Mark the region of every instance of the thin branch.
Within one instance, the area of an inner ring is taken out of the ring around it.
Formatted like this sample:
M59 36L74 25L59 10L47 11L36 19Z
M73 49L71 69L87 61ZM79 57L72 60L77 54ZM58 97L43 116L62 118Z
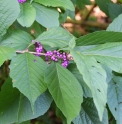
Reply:
M25 51L16 51L16 53L21 53L21 54L29 52L27 53L30 53L36 55L36 54L41 55L47 55L44 53L40 53L28 51L24 50Z
M89 17L93 10L96 6L96 4L97 3L93 2L89 10L88 11L83 17L82 21L86 21Z
M31 43L31 45L30 43L26 49L27 50L28 50L30 46L34 45L34 43Z
M100 28L105 29L107 28L109 24L105 23L100 23L89 21L83 21L83 22L79 20L74 20L76 21L69 19L67 19L66 23L70 23L79 25L83 26L87 26Z

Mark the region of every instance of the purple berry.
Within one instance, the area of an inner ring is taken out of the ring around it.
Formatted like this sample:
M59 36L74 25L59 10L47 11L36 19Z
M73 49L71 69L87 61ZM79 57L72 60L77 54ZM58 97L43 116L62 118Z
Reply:
M25 0L18 0L19 3L23 3L27 1Z
M40 54L43 50L43 48L40 42L35 42L35 49L37 53L36 56L42 56Z

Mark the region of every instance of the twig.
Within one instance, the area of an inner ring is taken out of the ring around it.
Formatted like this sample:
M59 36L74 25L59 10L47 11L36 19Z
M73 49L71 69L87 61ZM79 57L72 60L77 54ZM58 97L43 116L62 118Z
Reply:
M76 21L69 19L67 19L66 23L71 23L83 26L87 26L100 28L105 29L107 28L109 24L105 23L99 23L90 21L86 21L74 20Z
M35 41L34 43L29 44L27 48L25 49L28 50L30 46L34 45Z
M21 54L25 53L29 52L28 53L34 54L37 55L35 54L42 55L47 55L44 53L40 53L28 51L24 50L25 51L16 51L16 53L21 53Z
M96 7L96 3L94 2L93 2L89 10L88 11L83 17L82 21L86 21L92 12L95 7Z

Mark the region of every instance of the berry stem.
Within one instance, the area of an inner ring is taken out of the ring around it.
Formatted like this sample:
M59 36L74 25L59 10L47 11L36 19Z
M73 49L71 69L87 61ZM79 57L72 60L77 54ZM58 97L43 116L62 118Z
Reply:
M32 43L30 44L29 44L27 48L26 49L26 50L30 48L28 47L30 47L36 43Z
M35 54L37 54L46 56L45 55L47 54L43 53L34 52L23 50L25 51L16 51L16 53L21 53L22 54L27 52L33 54L37 55Z

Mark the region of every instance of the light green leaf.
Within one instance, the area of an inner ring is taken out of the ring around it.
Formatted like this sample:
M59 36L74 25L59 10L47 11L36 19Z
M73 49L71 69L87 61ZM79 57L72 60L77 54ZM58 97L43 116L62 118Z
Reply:
M36 21L42 25L47 28L55 27L59 26L59 22L58 17L59 19L59 14L57 10L53 8L49 8L36 3L31 4L33 5L36 10Z
M93 48L97 46L98 45L90 45L86 46L77 46L73 49L80 52L84 52L85 51Z
M69 40L70 42L73 38L74 40L74 36L64 29L60 27L54 27L56 28L52 28L47 31L43 33L39 36L38 35L37 39L34 40L37 41L41 42L41 44L47 45L53 47L60 47L61 48L69 45Z
M18 16L20 11L19 4L17 0L0 0L0 36L4 35L6 33L6 29L15 21Z
M66 1L60 0L56 1L58 0L50 0L52 1L48 0L33 0L36 2L42 4L46 6L59 7L64 7L66 9L70 9L68 10L74 11L75 9L72 2L69 0L64 0Z
M29 101L26 97L21 94L20 93L17 89L12 87L12 82L10 78L8 78L5 83L4 83L2 87L2 91L0 93L0 124L11 124L15 122L18 122L20 124L21 122L36 118L39 116L43 115L49 108L52 101L52 99L49 93L47 92L44 93L38 97L35 103L34 108L34 112L32 112L31 106Z
M121 110L122 106L122 87L121 89L122 85L122 77L116 76L115 75L113 79L108 85L108 105L110 110L117 121L117 124L121 124L122 122L122 117L121 119L122 115L122 110L121 112L122 108Z
M108 43L97 46L96 47L86 51L85 51L81 53L87 56L90 57L90 56L93 57L98 61L106 65L113 70L117 72L122 72L122 42L118 42L114 43Z
M20 5L21 9L20 7L21 10L19 15L17 19L18 22L24 27L30 27L33 23L35 21L36 15L36 11L34 7L29 3L25 3Z
M113 30L109 31L98 31L93 33L87 34L89 35L82 36L76 40L76 42L77 46L81 46L94 45L106 43L111 42L122 42L122 33L118 32L110 32Z
M113 80L114 80L116 91L117 98L118 106L118 114L117 118L118 116L117 120L117 124L121 124L122 122L122 117L121 119L122 115L122 87L121 89L122 85L122 77L116 76L114 76Z
M74 38L70 40L69 43L69 48L73 48L72 49L76 46L75 38Z
M86 98L82 104L81 110L78 116L79 117L77 117L73 120L74 124L108 124L108 116L107 109L104 110L104 112L103 117L101 122L99 119L99 118L97 110L94 104L92 99L91 98L87 98L87 100Z
M106 78L107 83L109 83L113 77L113 74L111 69L107 66L100 63L103 69L106 71L107 79Z
M32 41L32 39L33 39L31 35L24 31L20 30L17 30L15 31L6 38L0 43L0 45L7 46L8 46L17 50L25 50Z
M108 84L108 91L107 100L108 106L115 119L117 120L118 116L118 102L117 98L118 96L116 90L116 86L115 81L114 83L112 79Z
M120 15L116 18L115 19L112 23L108 26L107 31L115 31L112 33L118 32L122 32L122 20L121 22L122 18L122 14Z
M82 93L82 89L79 83L72 73L71 73L66 69L60 65L58 64L52 63L47 69L45 75L45 81L47 84L49 91L51 94L57 106L62 112L66 118L67 119L67 123L70 124L70 123L78 114L80 110L80 106L82 102L83 98Z
M70 50L70 52L73 57L79 71L82 74L83 78L83 79L90 89L91 90L93 99L95 104L98 111L98 114L100 118L101 121L102 119L102 118L105 106L107 99L107 88L106 77L106 73L99 63L97 63L97 62L94 58L89 56L85 56L82 54L73 50Z
M88 98L86 97L92 97L91 91L89 87L88 87L84 81L82 76L76 66L76 64L70 64L68 67L68 68L70 71L77 79L81 85L83 90L83 93L84 97Z
M13 56L17 55L16 54L15 50L9 47L4 46L0 46L0 67L2 65L5 60L9 60L13 58Z
M40 58L29 53L23 53L25 54L18 55L12 59L12 61L10 67L10 75L14 83L13 84L14 87L18 88L21 93L23 93L30 101L33 109L33 107L35 102L38 96L42 94L47 88L46 83L44 81L44 74L45 70L47 67L46 63Z

